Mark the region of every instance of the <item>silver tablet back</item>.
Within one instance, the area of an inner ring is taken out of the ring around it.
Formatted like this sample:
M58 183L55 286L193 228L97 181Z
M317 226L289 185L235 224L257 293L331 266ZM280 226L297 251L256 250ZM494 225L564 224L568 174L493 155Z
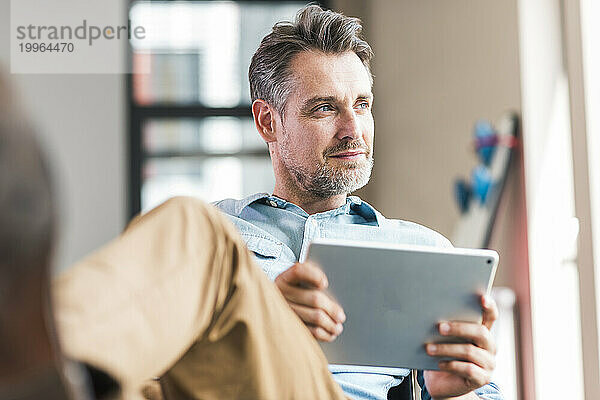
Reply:
M491 250L455 249L442 249L428 247L365 243L334 240L317 240L310 245L308 258L318 263L327 275L329 282L328 292L343 307L347 317L342 334L333 343L320 343L330 364L339 364L396 367L416 369L438 369L437 359L426 354L424 344L442 339L437 330L437 324L443 320L481 321L481 309L479 294L488 293L491 287L498 261L498 254ZM446 336L443 341L450 342Z

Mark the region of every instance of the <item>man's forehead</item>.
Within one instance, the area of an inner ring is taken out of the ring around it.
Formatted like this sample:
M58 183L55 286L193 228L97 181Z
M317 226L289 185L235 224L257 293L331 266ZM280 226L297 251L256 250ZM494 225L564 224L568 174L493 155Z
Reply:
M296 94L300 95L302 101L317 97L327 97L338 98L342 95L346 96L350 90L354 97L372 97L371 84L368 71L354 52L347 52L340 54L326 54L315 51L305 51L296 55L291 65L292 70L296 83Z

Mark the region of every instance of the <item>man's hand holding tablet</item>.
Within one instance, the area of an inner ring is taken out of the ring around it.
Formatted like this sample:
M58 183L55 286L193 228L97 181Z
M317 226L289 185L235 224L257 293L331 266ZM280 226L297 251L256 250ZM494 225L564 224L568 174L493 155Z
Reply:
M488 295L482 295L481 300L483 319L481 324L461 322L441 322L438 327L441 335L463 338L468 343L448 344L439 343L426 345L427 354L434 356L442 356L459 359L450 361L442 361L438 363L440 371L429 370L424 372L425 383L428 390L433 399L454 398L465 395L464 399L472 398L479 399L472 391L490 382L492 373L495 367L496 345L490 331L498 316L498 309L494 300Z
M308 261L303 263L297 263L282 273L275 279L275 283L292 309L306 325L317 340L327 342L335 340L342 332L346 317L341 306L327 295L325 291L328 287L328 280L322 269L313 262Z

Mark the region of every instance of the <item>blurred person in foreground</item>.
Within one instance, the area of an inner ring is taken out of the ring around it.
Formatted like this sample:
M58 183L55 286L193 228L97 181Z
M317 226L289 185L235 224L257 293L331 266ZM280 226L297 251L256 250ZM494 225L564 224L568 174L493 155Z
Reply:
M47 173L42 162L40 153L26 124L13 107L6 81L0 75L0 398L36 398L32 394L48 392L49 398L66 398L61 382L61 376L53 350L53 338L48 326L49 302L48 280L54 224L54 216Z
M53 244L55 240L56 222L49 173L30 126L14 105L15 99L8 86L8 81L0 73L0 400L27 400L40 399L55 400L71 398L80 399L110 398L117 390L117 383L99 370L65 359L60 353L51 312L49 282Z

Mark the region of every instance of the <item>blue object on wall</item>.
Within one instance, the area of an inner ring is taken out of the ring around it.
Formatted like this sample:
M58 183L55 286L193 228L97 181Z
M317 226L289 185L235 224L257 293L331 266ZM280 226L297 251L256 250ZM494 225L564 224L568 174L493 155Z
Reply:
M476 147L479 158L484 165L489 166L495 152L497 141L496 133L490 122L481 120L474 125L474 133L476 141Z
M492 182L492 178L488 168L479 164L478 166L473 169L471 178L472 184L472 188L474 196L479 200L481 204L484 204Z
M468 210L472 195L472 191L471 187L468 182L463 179L456 179L454 186L454 190L455 198L459 207L461 214L465 214Z

